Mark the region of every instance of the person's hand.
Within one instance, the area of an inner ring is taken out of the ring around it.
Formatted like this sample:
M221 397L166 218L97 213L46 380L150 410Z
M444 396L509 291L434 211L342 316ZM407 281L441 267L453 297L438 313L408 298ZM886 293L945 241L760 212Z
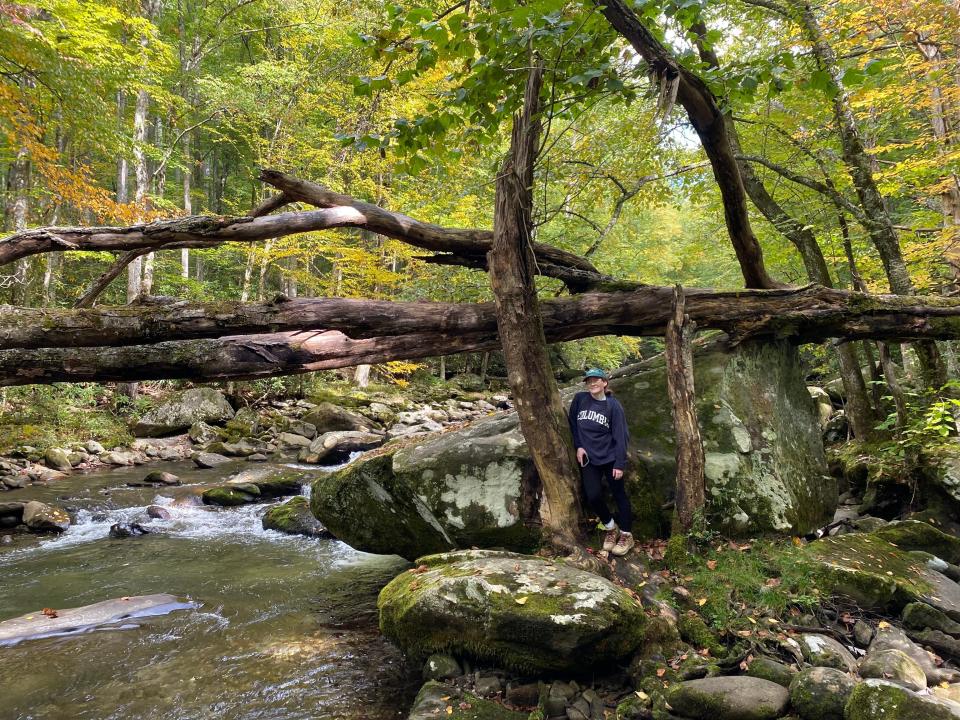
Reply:
M613 479L618 480L622 479L624 474L623 470L619 469L613 469L612 471L612 475Z
M587 451L583 448L577 448L576 455L577 461L580 466L585 466L587 458Z

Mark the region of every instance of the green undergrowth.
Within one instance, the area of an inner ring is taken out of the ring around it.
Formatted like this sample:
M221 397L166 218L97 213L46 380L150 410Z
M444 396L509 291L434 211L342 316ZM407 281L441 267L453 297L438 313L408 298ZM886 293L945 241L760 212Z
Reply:
M684 535L675 535L669 542L658 572L668 574L671 582L666 584L660 594L663 599L702 620L702 626L688 622L684 633L691 636L687 639L703 648L709 646L710 633L728 633L737 634L770 632L773 625L769 620L810 611L821 603L823 589L813 583L814 565L795 549L791 538L769 538L745 542L715 539L691 552L692 543Z
M47 387L33 386L6 389L0 393L0 456L23 446L31 446L40 450L95 439L108 448L129 444L133 439L128 426L129 420L149 401L132 403L126 397L118 396L110 389L94 385L59 384Z

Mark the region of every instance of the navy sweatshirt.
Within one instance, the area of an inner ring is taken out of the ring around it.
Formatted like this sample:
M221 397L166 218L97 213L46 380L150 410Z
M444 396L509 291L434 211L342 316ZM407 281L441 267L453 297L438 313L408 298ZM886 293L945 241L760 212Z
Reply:
M591 465L602 465L613 462L615 469L624 470L626 461L626 452L628 441L628 431L623 407L612 395L608 395L602 400L595 400L589 392L579 392L574 396L569 413L569 421L576 448L585 448Z

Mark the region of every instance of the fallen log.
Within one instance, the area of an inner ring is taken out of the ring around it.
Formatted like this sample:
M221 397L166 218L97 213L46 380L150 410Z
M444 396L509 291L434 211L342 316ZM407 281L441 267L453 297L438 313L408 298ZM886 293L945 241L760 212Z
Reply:
M423 334L497 333L493 303L467 304L365 300L334 298L282 298L266 303L217 302L213 303L173 302L169 304L73 309L27 308L0 305L0 349L59 348L140 345L170 341L297 331L337 330L354 339ZM804 288L724 292L686 288L686 312L699 328L723 330L736 340L765 337L788 338L798 343L822 341L829 338L910 340L923 338L940 339L960 337L960 299L954 298L863 294L811 285ZM547 300L540 304L546 330L566 328L578 338L607 334L663 336L670 314L673 288L649 286L628 292L591 293Z

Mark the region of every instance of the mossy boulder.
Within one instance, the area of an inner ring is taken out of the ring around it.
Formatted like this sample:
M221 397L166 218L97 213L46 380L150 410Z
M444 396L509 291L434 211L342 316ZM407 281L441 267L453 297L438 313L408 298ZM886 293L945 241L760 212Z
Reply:
M497 702L480 698L455 686L435 681L429 681L422 687L415 700L408 716L408 720L434 720L438 718L446 718L450 720L527 720L529 714L512 711Z
M797 674L797 670L782 663L767 657L761 656L755 658L749 662L746 674L752 677L756 677L774 682L785 687L789 687Z
M279 467L265 467L243 471L231 477L225 484L206 490L201 497L205 504L232 506L256 502L261 500L300 494L302 490L302 476L298 471Z
M317 479L312 486L310 507L314 515L339 539L360 550L382 554L397 554L408 559L413 559L424 553L439 552L454 547L454 543L428 508L407 484L397 479L392 471L392 456L388 454L355 463Z
M302 448L297 459L302 462L313 463L319 463L329 457L342 458L352 452L372 449L381 446L387 438L384 434L356 431L333 431L322 434L311 441L308 447Z
M369 431L377 427L374 422L365 417L328 402L321 402L314 407L302 418L303 422L313 425L318 436L328 432L337 431Z
M960 564L960 539L945 533L927 523L915 520L907 520L888 524L872 532L873 535L883 539L904 550L919 550L933 555L953 564Z
M235 412L221 391L212 388L205 387L189 389L174 396L146 413L131 429L137 437L159 437L185 431L197 422L214 423L221 423L233 418Z
M310 513L309 503L306 498L298 496L282 504L269 508L262 518L262 527L266 530L273 530L287 534L300 535L311 537L331 537L331 533Z
M957 720L960 716L960 705L934 696L921 695L898 685L882 680L871 679L859 684L852 692L845 709L845 720Z
M204 504L228 507L247 504L255 502L259 499L259 495L244 491L243 489L235 487L223 486L208 489L202 493L201 498Z
M773 720L783 715L789 702L789 691L780 685L763 679L746 676L728 676L685 681L671 685L665 694L665 699L674 712L694 720Z
M627 658L642 643L646 618L639 603L625 590L596 575L538 557L485 550L450 552L418 559L419 567L395 578L381 591L378 601L381 631L412 657L422 658L434 652L451 652L527 673L590 673Z
M61 508L53 506L37 501L29 501L23 505L21 521L33 533L44 533L51 532L58 533L65 532L69 527L71 523L68 513Z
M844 707L856 684L853 678L847 673L835 668L821 667L807 668L796 675L789 686L792 709L804 720L843 720Z
M927 688L926 676L922 667L905 652L897 649L884 649L869 652L859 663L859 674L864 678L870 678L885 679L912 690L918 691Z
M922 601L940 610L955 620L960 620L960 586L908 552L873 534L853 533L835 537L827 537L809 545L804 552L818 567L819 582L832 591L850 598L866 609L885 610L899 613L908 603Z
M851 673L856 667L856 660L844 646L832 638L826 635L811 633L800 636L799 643L804 660L816 667L830 667Z

